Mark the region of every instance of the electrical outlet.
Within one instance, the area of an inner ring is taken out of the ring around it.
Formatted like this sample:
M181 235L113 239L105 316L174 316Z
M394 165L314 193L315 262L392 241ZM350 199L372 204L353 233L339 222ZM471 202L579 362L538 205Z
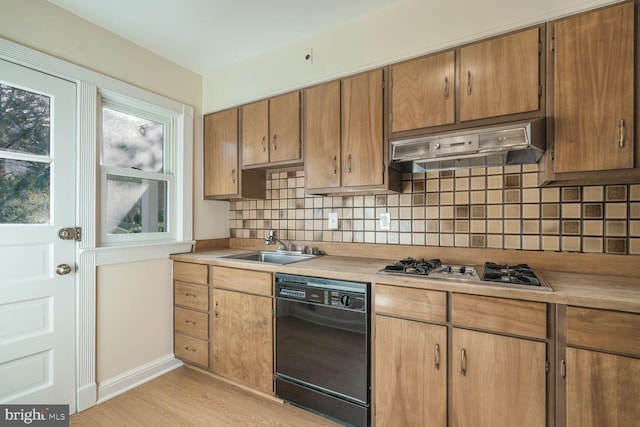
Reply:
M328 214L328 229L333 230L339 229L338 228L338 217L337 213L333 212L332 212Z
M313 62L313 49L311 48L307 48L306 47L304 56L305 62L305 63L312 64Z
M380 212L379 222L379 226L380 230L390 230L391 226L390 221L391 221L391 217L389 212L382 212L381 214Z

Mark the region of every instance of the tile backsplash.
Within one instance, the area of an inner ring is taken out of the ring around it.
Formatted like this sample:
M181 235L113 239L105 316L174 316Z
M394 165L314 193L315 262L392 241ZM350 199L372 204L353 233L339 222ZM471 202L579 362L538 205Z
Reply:
M277 229L282 240L294 242L341 242L530 250L619 254L640 254L640 184L626 185L554 187L538 187L538 164L403 175L402 193L389 195L304 196L304 171L274 172L267 175L266 200L235 200L230 203L230 218L231 238L264 238L269 229ZM391 214L391 227L388 231L380 229L379 218L383 211ZM327 218L330 212L338 213L338 230L328 230Z

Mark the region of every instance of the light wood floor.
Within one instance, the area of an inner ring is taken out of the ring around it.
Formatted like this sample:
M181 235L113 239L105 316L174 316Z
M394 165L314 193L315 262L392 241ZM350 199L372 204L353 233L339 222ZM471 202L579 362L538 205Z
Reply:
M257 395L195 370L185 367L181 367L147 383L94 407L70 417L70 426L124 426L128 427L218 426L240 427L251 426L305 427L335 427L339 425L324 418L292 406Z

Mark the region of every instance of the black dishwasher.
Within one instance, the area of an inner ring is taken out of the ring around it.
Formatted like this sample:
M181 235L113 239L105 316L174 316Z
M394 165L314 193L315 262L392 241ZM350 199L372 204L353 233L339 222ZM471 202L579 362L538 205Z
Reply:
M370 415L370 372L369 367L370 353L369 284L277 273L275 277L276 285L276 395L288 402L313 411L347 425L365 427L369 425Z

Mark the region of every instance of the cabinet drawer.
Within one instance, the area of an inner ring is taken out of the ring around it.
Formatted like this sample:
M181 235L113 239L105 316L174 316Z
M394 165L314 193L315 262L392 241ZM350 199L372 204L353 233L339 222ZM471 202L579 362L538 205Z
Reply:
M174 261L173 266L173 274L174 280L205 285L208 285L208 265Z
M213 287L260 295L269 296L273 296L273 281L271 273L262 272L250 270L245 270L216 266L212 266L212 283Z
M175 351L175 355L177 358L187 362L191 362L205 367L209 367L209 349L208 342L176 333L174 339Z
M207 311L209 307L209 290L208 286L197 285L179 282L176 281L174 291L175 292L174 299L175 304L201 310Z
M547 338L547 307L545 303L461 294L454 293L452 299L452 320L454 325L480 329L501 333L511 334L543 339Z
M568 306L567 311L567 341L569 345L582 346L605 351L622 353L636 356L640 356L640 314L629 313L587 308Z
M375 285L375 308L376 314L386 314L409 319L433 322L446 322L446 293L444 292L402 287L387 285Z
M188 335L203 339L208 339L208 331L209 327L208 322L208 314L185 309L178 307L175 308L174 327L175 331L181 332Z

